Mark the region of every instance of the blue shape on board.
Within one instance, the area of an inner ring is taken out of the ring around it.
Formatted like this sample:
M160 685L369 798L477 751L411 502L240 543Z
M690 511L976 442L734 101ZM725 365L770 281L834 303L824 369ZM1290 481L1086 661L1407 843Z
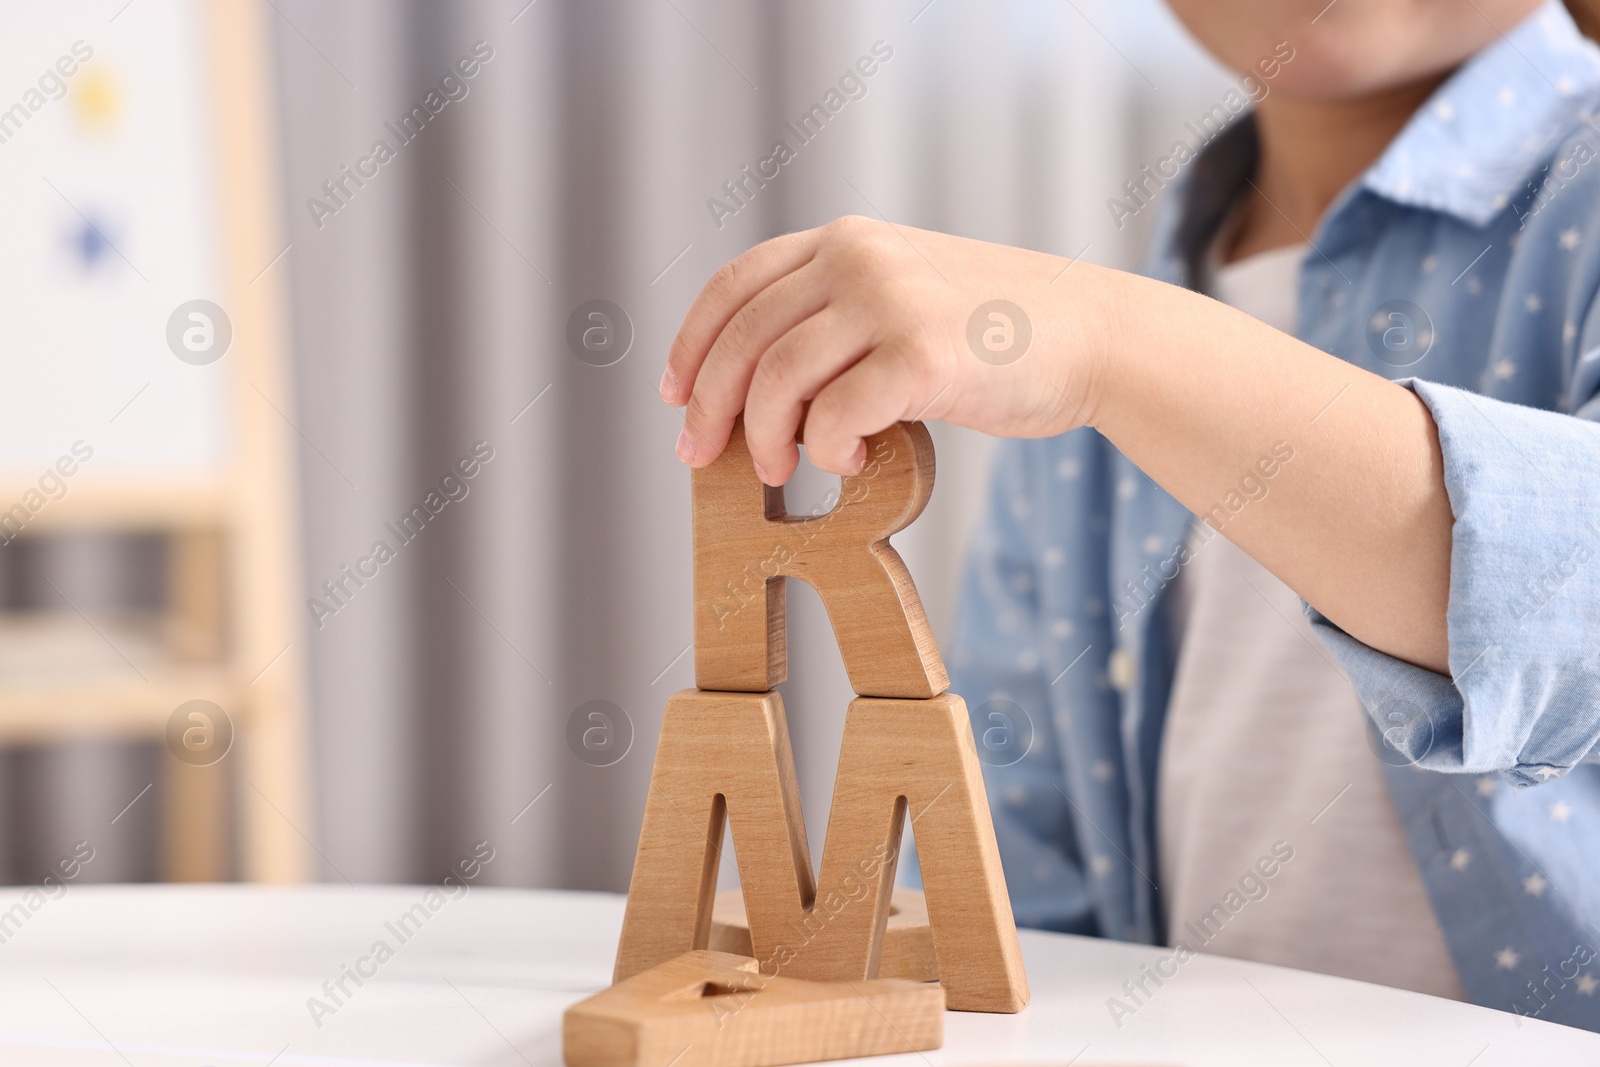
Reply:
M105 221L92 214L80 218L69 239L76 261L86 271L93 271L108 257L117 255L114 246L108 235L108 226Z

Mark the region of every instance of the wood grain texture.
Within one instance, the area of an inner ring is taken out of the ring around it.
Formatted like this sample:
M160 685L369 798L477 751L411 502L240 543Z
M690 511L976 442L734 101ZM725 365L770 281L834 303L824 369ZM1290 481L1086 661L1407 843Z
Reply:
M923 891L907 886L896 886L892 891L878 973L878 977L930 982L938 980L938 970L932 934ZM754 954L741 888L733 888L715 894L708 947L712 950L747 956Z
M618 981L709 942L715 882L725 821L731 825L753 953L765 974L824 980L859 980L878 976L904 821L913 819L940 979L951 1010L1017 1012L1028 1000L1027 984L966 708L959 696L947 695L921 700L855 699L848 712L820 876L813 877L781 698L776 693L746 694L687 690L674 695L667 704L631 882L615 973Z
M862 981L820 982L762 975L754 958L701 950L677 956L572 1006L563 1017L563 1058L568 1067L756 1067L851 1057L924 1051L940 1047L945 997L938 986L893 979Z
M634 863L614 976L619 981L681 954L708 946L713 898L725 827L729 812L746 895L786 898L794 911L808 907L816 892L782 699L777 693L722 693L686 689L668 698Z
M833 510L816 516L787 515L782 488L766 487L755 474L739 420L723 453L714 463L693 472L694 606L696 684L703 690L765 692L786 678L785 578L799 578L816 588L826 608L855 693L869 696L927 698L943 692L950 682L906 566L887 540L921 514L931 494L935 469L931 438L922 423L899 423L868 439L867 461L860 475L844 478Z

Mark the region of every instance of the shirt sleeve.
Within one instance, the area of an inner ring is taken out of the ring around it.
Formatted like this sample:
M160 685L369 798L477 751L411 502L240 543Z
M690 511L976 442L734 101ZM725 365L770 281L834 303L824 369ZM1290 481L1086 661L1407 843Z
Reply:
M1022 926L1085 934L1100 933L1065 796L1064 770L1050 709L1049 686L1038 655L1040 579L1036 548L1029 533L1032 471L1040 462L1039 442L1003 442L997 451L985 514L976 527L966 560L951 659L952 691L966 699L981 761L1000 853L1017 922Z
M1305 608L1315 630L1341 663L1379 731L1394 749L1427 770L1471 773L1500 772L1516 784L1531 785L1556 777L1600 752L1600 439L1595 382L1600 360L1600 332L1590 326L1578 350L1591 355L1578 361L1565 404L1571 415L1494 400L1465 390L1416 379L1401 380L1427 405L1437 426L1446 487L1454 516L1447 615L1448 677L1388 656L1351 637L1308 604Z

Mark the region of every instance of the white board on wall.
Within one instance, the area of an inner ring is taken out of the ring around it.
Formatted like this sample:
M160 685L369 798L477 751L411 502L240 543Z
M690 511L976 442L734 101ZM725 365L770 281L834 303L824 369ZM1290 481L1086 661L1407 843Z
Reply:
M168 345L168 321L177 307L197 298L224 303L211 124L213 120L202 10L191 0L92 4L8 4L0 9L0 433L0 482L31 482L81 440L93 454L82 466L85 481L205 481L222 474L230 458L231 356L200 364L181 360Z

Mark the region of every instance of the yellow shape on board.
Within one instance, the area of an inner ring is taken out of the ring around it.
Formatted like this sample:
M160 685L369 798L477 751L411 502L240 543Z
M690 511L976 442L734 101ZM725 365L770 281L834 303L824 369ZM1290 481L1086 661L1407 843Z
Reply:
M120 117L122 101L122 91L116 75L102 64L94 64L71 81L73 106L80 126L86 129L99 132L113 128Z

